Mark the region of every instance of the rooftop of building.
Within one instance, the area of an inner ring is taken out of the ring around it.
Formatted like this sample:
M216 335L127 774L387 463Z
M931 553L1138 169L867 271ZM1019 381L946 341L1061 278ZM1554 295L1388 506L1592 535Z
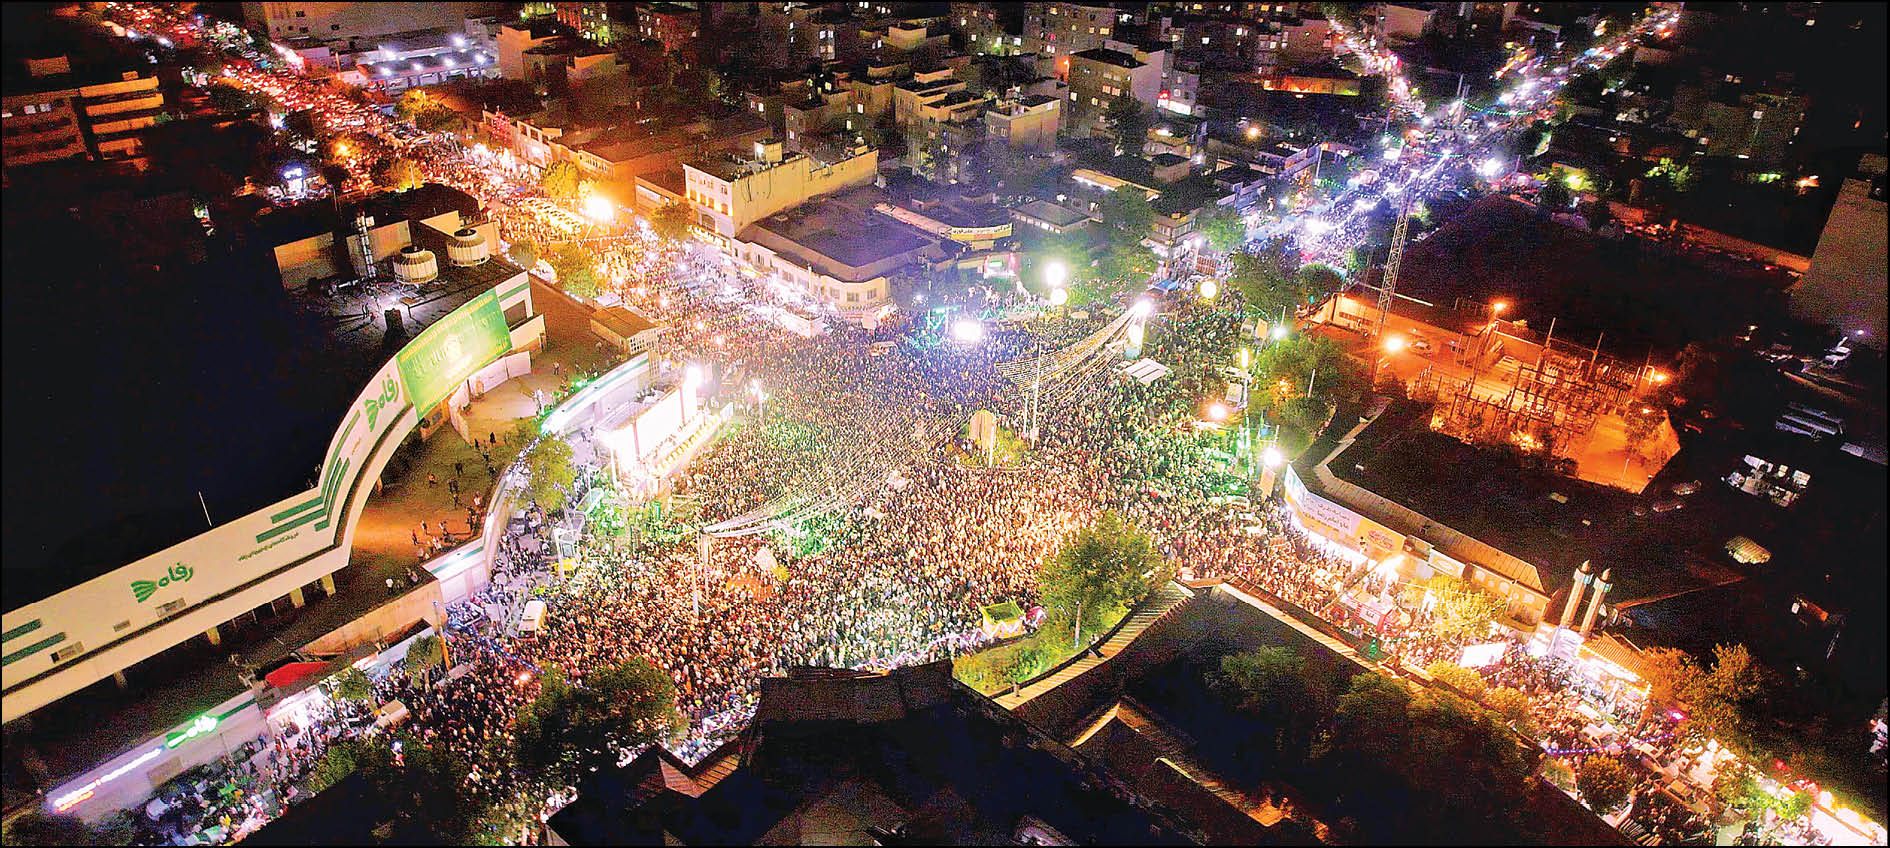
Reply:
M385 76L390 77L452 69L484 67L493 61L483 50L466 49L406 59L361 62L356 65L371 77Z
M1105 48L1093 48L1070 55L1075 58L1097 62L1131 70L1144 67L1144 63L1125 53Z
M1689 476L1693 464L1677 456L1641 495L1523 467L1510 454L1467 444L1429 428L1430 406L1398 401L1372 421L1327 465L1335 476L1537 567L1545 594L1561 593L1582 561L1613 570L1616 588L1611 597L1617 603L1667 597L1742 579L1751 573L1725 553L1724 544L1737 534L1775 545L1788 512L1717 482L1732 466L1704 476ZM1660 499L1674 482L1702 480L1698 491L1686 497L1682 511L1634 515L1634 507ZM1349 504L1368 517L1374 517L1369 505ZM1335 421L1332 430L1350 429Z
M109 296L49 302L13 279L46 264L8 251L8 314L35 315L55 326L89 328L86 334L50 334L9 320L8 352L57 359L64 367L20 376L8 388L9 398L35 397L53 409L92 409L107 395L112 406L137 415L48 414L8 426L8 474L87 481L87 485L46 487L30 494L10 486L6 507L6 608L32 603L205 531L206 520L227 521L308 489L342 413L403 341L501 280L524 273L499 258L469 269L445 262L444 235L411 224L414 241L439 256L440 275L406 306L404 332L392 337L364 291L325 297L282 289L267 242L279 226L301 238L321 230L322 215L297 216L295 224L259 224L247 250L160 272L161 285L114 285ZM71 258L98 254L89 234L58 215L28 228L9 219L10 234ZM401 198L374 198L365 205L417 218L429 210L455 208L444 187L426 187ZM94 375L88 381L67 379L73 372Z
M1744 330L1748 316L1776 308L1771 299L1789 282L1783 272L1770 273L1733 258L1650 252L1635 242L1611 240L1543 217L1532 207L1499 195L1478 200L1442 227L1407 246L1398 292L1436 303L1505 300L1511 304L1510 317L1524 318L1538 330L1556 320L1556 336L1588 344L1601 337L1604 351L1615 351L1625 358L1639 358L1651 351L1655 361L1693 341L1725 338Z
M1015 211L1026 216L1047 222L1060 227L1072 225L1090 218L1088 214L1044 200L1032 200L1017 207Z
M887 260L936 244L935 240L906 225L883 216L870 214L830 199L810 201L790 211L768 217L743 230L736 238L762 244L841 281L862 282L885 273L879 266Z
M879 673L794 668L786 678L764 679L756 714L736 744L692 769L658 753L648 753L623 769L601 773L580 785L578 799L550 819L548 827L571 845L646 844L674 838L686 844L829 843L845 834L930 844L1011 844L1036 822L1077 843L1186 844L1194 828L1145 801L1117 776L951 678L949 662Z

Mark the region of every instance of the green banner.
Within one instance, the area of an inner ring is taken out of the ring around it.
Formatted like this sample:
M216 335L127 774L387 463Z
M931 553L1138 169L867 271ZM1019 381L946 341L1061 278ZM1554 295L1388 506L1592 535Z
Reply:
M463 380L510 350L510 336L497 291L493 289L482 294L426 329L397 355L397 361L409 399L422 415L449 396Z

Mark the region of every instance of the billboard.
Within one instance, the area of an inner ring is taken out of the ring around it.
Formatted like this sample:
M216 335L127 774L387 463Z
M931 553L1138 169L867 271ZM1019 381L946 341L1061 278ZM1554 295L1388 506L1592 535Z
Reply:
M396 358L409 399L423 415L451 394L461 382L511 349L510 335L496 288L483 293L428 328L402 349Z

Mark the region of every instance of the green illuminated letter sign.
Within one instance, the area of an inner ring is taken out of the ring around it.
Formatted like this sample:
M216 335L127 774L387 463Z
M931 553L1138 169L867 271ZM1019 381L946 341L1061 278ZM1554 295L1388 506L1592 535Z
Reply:
M424 331L396 356L410 402L423 414L449 396L460 382L510 349L510 334L495 289L485 292Z

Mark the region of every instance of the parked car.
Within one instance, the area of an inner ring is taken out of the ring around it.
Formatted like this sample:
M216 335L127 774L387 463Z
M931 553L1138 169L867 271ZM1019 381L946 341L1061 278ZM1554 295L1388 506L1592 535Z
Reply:
M1697 492L1700 488L1700 481L1694 480L1674 484L1671 488L1672 493L1677 496L1688 496Z
M1684 503L1675 497L1654 502L1650 508L1657 513L1665 513L1675 511L1683 508Z

